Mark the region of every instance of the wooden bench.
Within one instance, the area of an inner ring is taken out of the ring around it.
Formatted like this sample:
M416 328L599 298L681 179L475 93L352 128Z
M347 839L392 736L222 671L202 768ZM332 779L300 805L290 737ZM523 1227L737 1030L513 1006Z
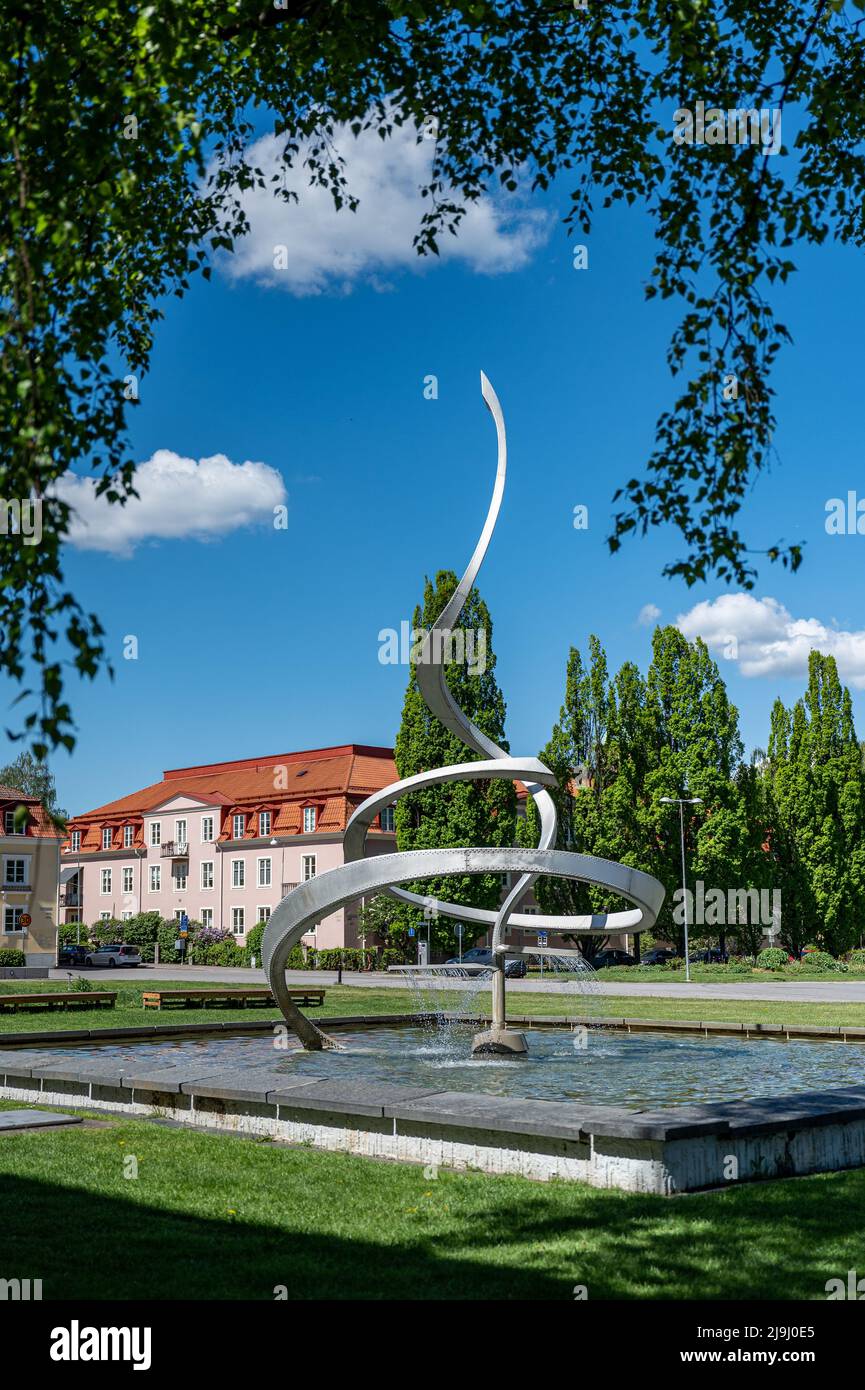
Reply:
M261 988L221 989L169 989L143 992L142 999L144 1008L160 1008L174 1004L184 1007L206 1007L210 1004L232 1004L245 1007L247 1003L254 1005L274 1005L275 1001L271 989ZM289 988L289 994L294 1002L308 1006L323 1005L326 991L324 987L302 986Z
M34 1008L40 1010L50 1010L54 1008L66 1009L77 1006L87 1008L114 1007L117 995L116 991L78 991L74 992L57 992L14 994L0 992L0 1011L7 1009Z

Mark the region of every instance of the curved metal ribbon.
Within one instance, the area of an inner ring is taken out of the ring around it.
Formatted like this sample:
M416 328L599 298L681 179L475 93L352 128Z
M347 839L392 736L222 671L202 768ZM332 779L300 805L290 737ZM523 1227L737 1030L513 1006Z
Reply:
M435 904L440 914L492 930L492 950L501 957L506 952L505 937L509 926L559 933L620 931L653 925L664 898L664 887L650 875L614 862L574 852L554 850L558 823L554 803L546 787L557 785L555 775L535 757L512 757L479 729L460 709L448 687L444 666L445 636L454 629L480 569L499 514L505 484L507 456L505 428L499 401L487 377L481 372L482 396L494 419L498 444L497 472L490 507L474 553L448 604L423 640L416 667L416 681L426 705L438 720L484 760L435 769L398 781L369 797L353 812L344 835L345 864L298 886L281 901L271 916L262 943L263 965L283 1014L308 1049L337 1045L301 1013L290 997L285 972L288 955L311 925L351 900L372 892L384 892L423 909L430 900L396 885L418 879L448 875L514 872L520 876L496 912L439 901ZM367 830L380 811L411 791L455 781L498 778L523 781L538 810L541 825L538 849L462 848L418 850L363 859ZM635 904L634 910L577 916L538 915L515 911L540 873L585 881L603 887Z

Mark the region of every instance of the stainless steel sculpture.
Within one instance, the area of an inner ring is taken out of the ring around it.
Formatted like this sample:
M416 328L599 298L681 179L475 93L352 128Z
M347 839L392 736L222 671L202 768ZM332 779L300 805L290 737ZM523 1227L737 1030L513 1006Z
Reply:
M558 824L553 801L545 787L556 786L555 776L535 757L511 757L470 721L455 702L447 684L443 658L448 645L445 639L455 628L488 547L500 509L506 477L506 435L500 403L487 377L481 372L482 396L494 419L498 444L497 472L490 507L476 549L449 603L423 641L416 666L417 683L428 709L482 760L436 769L394 783L363 802L352 815L344 836L345 864L297 886L274 910L263 938L263 964L284 1017L308 1050L337 1045L300 1012L289 996L285 970L289 952L313 924L356 897L383 892L423 909L429 900L397 885L433 876L512 872L520 875L497 912L437 901L439 914L491 930L494 959L492 1028L476 1037L474 1051L525 1052L524 1037L505 1028L505 954L536 957L546 953L540 948L509 949L505 939L511 926L557 934L618 932L652 926L665 896L663 886L651 876L618 863L554 848ZM476 848L429 849L363 858L367 830L380 811L411 791L449 782L494 778L523 780L539 811L541 831L538 849ZM540 873L596 884L635 904L634 909L597 915L545 916L516 911Z

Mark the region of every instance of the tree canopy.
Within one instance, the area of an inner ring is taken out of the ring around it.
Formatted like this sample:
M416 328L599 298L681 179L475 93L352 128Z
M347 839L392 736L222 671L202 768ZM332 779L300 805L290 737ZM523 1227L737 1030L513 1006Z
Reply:
M791 274L794 243L862 242L865 199L863 0L686 1L673 6L653 0L254 0L59 0L48 5L13 3L0 10L0 107L0 317L4 342L0 379L0 482L4 499L38 498L44 510L40 545L4 544L0 572L0 659L13 680L25 682L23 726L40 758L56 743L73 746L74 716L63 688L68 665L90 678L107 663L99 615L86 612L65 579L62 549L71 518L51 487L68 468L92 468L104 495L121 505L135 490L126 426L136 398L123 379L146 374L166 295L183 296L195 274L210 275L213 252L231 249L248 228L240 197L252 185L270 186L277 199L297 196L250 164L246 152L263 125L284 138L284 162L299 162L349 215L356 203L333 139L337 126L376 130L385 141L397 125L435 125L434 155L415 243L419 254L435 254L442 236L458 230L463 211L489 189L557 189L569 231L589 232L598 204L637 203L652 220L657 243L645 294L678 301L682 314L669 345L669 363L680 384L661 414L644 477L623 478L609 542L614 551L628 535L665 522L679 532L683 551L666 569L692 583L711 575L752 585L752 548L736 526L741 500L770 457L774 424L770 370L789 332L771 310L771 285ZM773 156L762 142L673 144L674 113L698 102L795 114L795 135ZM779 537L757 537L757 548L795 569L802 552Z

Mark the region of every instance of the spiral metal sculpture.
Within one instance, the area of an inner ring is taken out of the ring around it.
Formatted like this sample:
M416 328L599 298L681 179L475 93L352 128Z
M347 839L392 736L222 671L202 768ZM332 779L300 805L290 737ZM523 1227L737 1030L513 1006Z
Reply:
M432 714L482 760L435 769L391 784L364 801L351 816L344 835L344 864L299 885L279 903L270 918L262 942L263 963L275 998L287 1022L307 1049L338 1046L300 1011L290 998L285 972L291 947L321 918L363 895L386 893L416 907L426 908L430 900L397 885L435 876L496 873L520 875L497 911L437 901L438 913L490 931L495 968L493 974L493 1027L484 1037L492 1050L524 1051L505 1031L504 986L505 955L542 956L540 948L509 949L505 938L512 927L557 934L618 932L653 926L664 897L664 887L651 876L622 864L583 854L553 849L557 832L556 806L546 788L557 785L553 773L535 757L512 757L485 735L459 708L448 687L444 666L445 638L454 630L482 563L499 514L506 480L506 433L500 403L487 377L481 372L482 396L494 419L499 444L496 477L486 521L470 561L448 604L423 640L416 665L418 688ZM449 782L481 779L522 780L537 806L541 828L538 848L441 848L363 857L367 832L379 812L410 792ZM537 877L543 873L583 881L605 888L635 905L632 909L610 913L549 917L516 911Z

